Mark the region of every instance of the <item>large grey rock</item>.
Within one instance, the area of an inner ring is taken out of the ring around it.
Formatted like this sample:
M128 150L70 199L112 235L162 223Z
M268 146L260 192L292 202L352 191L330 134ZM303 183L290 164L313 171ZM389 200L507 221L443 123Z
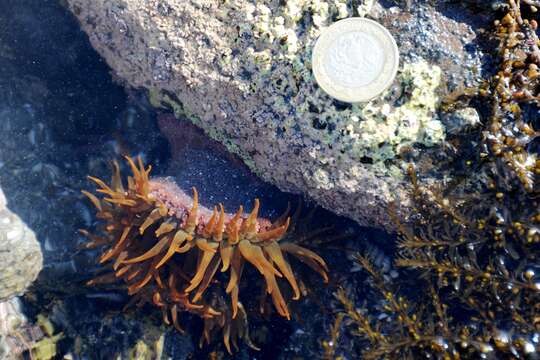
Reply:
M403 153L415 148L434 148L445 140L445 128L438 115L439 98L447 91L475 84L479 72L481 54L475 43L475 20L463 4L428 5L423 1L411 2L410 10L392 5L391 1L301 0L280 1L240 0L118 0L67 0L71 10L78 18L93 45L121 79L131 87L147 88L154 105L172 108L177 115L186 115L212 137L225 144L229 151L239 154L249 167L264 179L287 191L306 193L327 208L355 219L362 224L388 227L387 204L396 199L405 209L408 201L403 171L407 165L402 159ZM311 73L311 52L314 42L323 29L337 19L366 14L387 26L397 39L402 53L402 62L395 84L384 97L366 104L353 106L335 101L318 88ZM430 165L418 157L429 155L416 155L413 160Z

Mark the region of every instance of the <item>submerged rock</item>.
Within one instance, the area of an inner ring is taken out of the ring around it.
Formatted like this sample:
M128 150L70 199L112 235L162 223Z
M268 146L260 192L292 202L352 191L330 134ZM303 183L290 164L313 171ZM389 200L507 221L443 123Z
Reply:
M7 208L7 203L1 188L0 189L0 302L5 301L15 296L22 294L25 290L37 277L43 266L43 258L40 246L33 231L15 214Z
M389 226L387 206L394 199L405 205L409 202L402 176L405 165L402 153L413 147L423 149L437 146L445 140L445 129L438 115L439 98L448 91L476 83L480 70L481 52L475 42L475 29L481 25L463 18L468 11L464 4L429 5L422 1L412 1L409 9L395 6L395 2L381 0L361 2L334 0L256 1L181 0L153 1L139 0L99 1L68 0L71 9L78 18L92 43L113 69L129 86L147 89L154 104L173 109L177 115L183 114L240 157L257 175L287 191L307 194L328 209L349 216L361 224ZM397 39L402 53L402 63L394 86L380 98L363 105L344 104L332 99L317 87L311 72L311 53L313 45L322 30L336 20L359 15L372 17L387 26Z
M23 326L27 324L27 317L22 313L19 298L15 297L5 301L0 301L0 359L5 360L12 360L17 359L26 348L17 343L17 341L20 336L19 331Z
M38 315L35 323L31 322L24 314L22 303L19 298L13 298L7 301L0 302L0 359L5 360L15 360L27 358L41 360L46 360L55 358L60 354L57 354L57 344L63 337L63 333L56 333L54 325L46 317L41 314Z

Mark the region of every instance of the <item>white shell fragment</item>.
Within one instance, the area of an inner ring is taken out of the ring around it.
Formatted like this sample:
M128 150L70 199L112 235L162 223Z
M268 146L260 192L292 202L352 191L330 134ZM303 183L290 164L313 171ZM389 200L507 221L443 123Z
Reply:
M364 18L349 18L334 23L328 28L322 32L315 45L312 56L313 72L316 80L320 87L331 96L339 100L352 103L369 101L378 96L391 85L396 75L399 63L399 53L396 42L388 30L375 21Z

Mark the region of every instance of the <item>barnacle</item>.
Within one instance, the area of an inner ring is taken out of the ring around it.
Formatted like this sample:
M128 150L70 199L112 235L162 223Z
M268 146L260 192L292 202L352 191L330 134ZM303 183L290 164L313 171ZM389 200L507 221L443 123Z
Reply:
M241 338L251 345L247 331L247 315L239 299L240 283L245 263L253 265L264 278L266 289L279 315L291 319L287 303L278 282L281 277L290 285L294 299L300 299L300 290L290 264L286 258L287 254L294 256L320 274L326 283L328 269L323 259L315 253L301 246L283 240L291 223L291 218L285 214L273 223L258 217L259 200L255 198L253 210L245 216L241 206L235 214L227 214L220 203L211 210L199 204L197 190L193 187L193 198L188 197L172 182L161 179L149 179L151 166L145 168L139 156L137 164L131 158L126 157L133 175L127 178L127 188L123 184L118 163L114 162L112 179L109 185L94 176L88 178L98 185L97 193L102 195L101 199L89 192L83 191L97 209L97 218L103 220L102 235L95 235L83 231L91 240L85 247L90 248L105 246L105 251L98 260L100 264L109 263L113 271L89 281L90 285L120 281L125 283L132 302L140 306L146 303L152 303L161 309L164 322L172 325L181 331L178 314L184 310L198 315L204 319L205 325L201 343L210 341L214 329L223 329L223 342L231 353L230 343L236 346L237 339ZM228 281L221 284L219 273L228 273ZM223 291L231 298L229 302L223 301Z

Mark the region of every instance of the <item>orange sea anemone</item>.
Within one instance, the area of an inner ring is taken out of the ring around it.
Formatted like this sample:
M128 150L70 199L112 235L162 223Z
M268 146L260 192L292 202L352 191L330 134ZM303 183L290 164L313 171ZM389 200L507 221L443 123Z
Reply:
M305 248L287 241L281 241L286 235L292 221L286 214L272 223L268 219L258 218L259 202L256 198L252 211L245 216L241 205L235 214L226 213L221 203L211 210L199 204L197 190L193 187L193 197L188 196L173 181L166 179L149 179L151 166L145 168L139 156L137 166L131 158L126 157L133 174L127 178L127 188L123 184L118 163L113 162L113 173L110 185L97 178L89 177L98 186L97 193L103 195L101 199L89 192L83 191L97 209L97 218L102 219L101 232L98 236L82 231L91 240L85 247L90 248L105 246L105 251L99 259L100 264L109 263L112 268L111 272L90 281L90 285L120 281L125 283L134 303L141 306L149 301L161 309L165 323L172 324L181 331L178 319L178 312L187 311L201 316L205 322L202 341L210 342L213 329L222 329L225 347L231 352L230 341L236 348L237 339L242 338L252 347L247 331L247 315L239 298L239 287L244 264L249 263L255 267L265 279L266 293L270 295L277 311L281 316L291 319L287 303L278 284L278 278L285 278L292 290L293 299L301 298L299 287L287 258L287 254L294 256L320 274L326 283L328 269L323 259L315 253ZM228 280L223 284L215 278L218 271L229 273ZM224 301L223 292L230 297L230 301Z

